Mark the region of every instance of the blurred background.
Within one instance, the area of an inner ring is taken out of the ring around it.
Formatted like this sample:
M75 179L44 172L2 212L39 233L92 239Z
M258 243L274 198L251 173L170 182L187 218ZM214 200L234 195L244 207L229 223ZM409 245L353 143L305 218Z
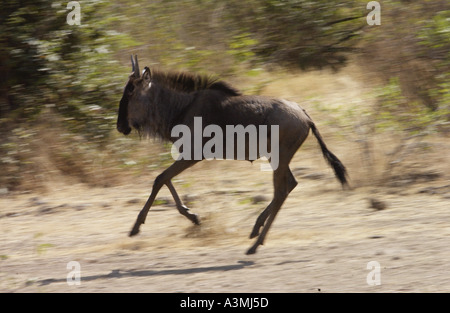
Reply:
M305 0L237 0L221 1L195 0L73 1L68 9L69 1L1 0L0 11L0 291L101 291L199 292L404 291L449 291L450 185L449 157L450 107L450 2L446 0L381 0L380 25L368 25L367 16L378 12L366 8L369 1ZM169 145L131 133L128 137L116 132L117 113L124 86L131 71L130 54L137 54L141 65L218 76L247 94L273 96L297 102L311 115L331 151L336 154L348 170L352 190L343 191L321 155L316 139L310 135L289 165L300 185L290 194L271 229L268 240L255 257L243 257L250 244L248 236L255 219L272 198L272 172L261 172L258 162L204 161L176 177L173 181L184 203L200 216L201 226L194 226L176 211L169 191L162 187L140 236L129 238L127 233L148 196L155 177L173 162ZM82 283L78 290L66 283L68 261L76 260L82 267ZM367 279L369 261L377 261L382 267L382 286L369 286ZM80 21L75 23L79 3Z
M66 1L21 1L3 0L0 5L0 188L3 194L15 191L46 190L46 183L53 180L84 183L92 186L107 187L123 183L124 179L136 177L153 169L160 171L172 162L168 146L139 139L137 134L125 137L117 133L115 126L119 102L124 85L131 70L129 55L137 53L141 66L154 66L168 70L183 70L215 75L231 83L246 93L284 97L297 102L312 115L330 145L352 170L351 174L355 186L392 184L392 178L410 171L409 161L425 160L423 156L432 153L444 158L449 149L444 147L449 134L450 102L450 4L447 0L381 1L381 25L368 25L366 18L371 11L366 8L368 1L251 0L247 1L170 0L152 1L144 0L80 1L81 25L68 25L66 16L71 12ZM304 149L317 150L317 145L306 145ZM407 176L413 181L424 177ZM449 173L441 169L441 176Z

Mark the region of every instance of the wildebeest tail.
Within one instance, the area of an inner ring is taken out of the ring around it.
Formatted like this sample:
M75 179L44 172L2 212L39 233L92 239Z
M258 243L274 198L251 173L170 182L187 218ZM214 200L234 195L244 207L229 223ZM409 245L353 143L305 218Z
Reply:
M329 151L320 134L314 123L311 120L310 126L312 131L314 135L317 139L325 159L333 169L335 173L335 175L341 183L343 187L348 186L347 177L347 172L345 167L339 159L330 151Z

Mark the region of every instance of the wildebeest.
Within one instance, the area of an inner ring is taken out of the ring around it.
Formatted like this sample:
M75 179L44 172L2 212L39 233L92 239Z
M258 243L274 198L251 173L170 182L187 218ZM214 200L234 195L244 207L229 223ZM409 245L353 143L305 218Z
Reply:
M240 91L222 81L205 76L186 73L167 73L146 68L140 73L137 55L134 60L131 56L132 72L124 89L119 109L117 124L118 131L126 135L134 128L142 134L158 137L163 140L174 143L178 137L174 137L171 130L178 125L185 125L193 130L195 117L202 117L203 126L216 125L225 129L226 125L261 126L277 126L279 157L278 165L273 172L274 195L272 201L258 217L249 238L259 237L246 254L254 254L258 246L262 245L269 229L284 201L297 184L289 166L292 157L308 136L310 129L318 141L324 157L331 167L343 187L347 186L346 171L344 166L334 154L329 151L310 116L298 104L284 100L260 96L242 95ZM139 231L140 225L144 223L148 212L154 201L160 188L165 185L169 188L179 212L195 224L200 224L197 215L190 212L180 199L171 181L174 177L201 160L193 158L183 158L176 161L155 179L152 191L144 207L139 214L129 236L135 236ZM254 161L248 155L248 140L245 144L245 160ZM258 141L269 145L271 138L269 132L265 141ZM207 140L203 140L201 149Z

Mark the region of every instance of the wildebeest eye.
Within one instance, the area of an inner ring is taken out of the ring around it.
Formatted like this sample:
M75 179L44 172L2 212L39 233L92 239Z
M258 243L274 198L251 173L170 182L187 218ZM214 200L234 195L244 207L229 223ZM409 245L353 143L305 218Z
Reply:
M132 93L134 90L134 85L130 83L130 85L129 83L126 87L126 91L129 93Z

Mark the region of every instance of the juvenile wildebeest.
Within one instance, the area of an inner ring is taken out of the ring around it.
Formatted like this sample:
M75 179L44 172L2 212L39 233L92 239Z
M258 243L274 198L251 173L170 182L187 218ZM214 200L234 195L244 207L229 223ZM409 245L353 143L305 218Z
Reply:
M117 125L118 132L128 135L133 127L143 134L154 136L173 143L178 137L172 136L172 129L178 125L186 125L189 129L194 130L194 117L202 117L203 127L210 125L217 125L224 129L229 125L242 125L246 127L250 125L271 127L275 125L278 129L278 163L273 175L274 193L273 200L258 217L249 238L259 237L246 254L254 254L258 246L262 245L269 229L284 201L297 184L289 166L290 160L307 137L310 129L317 139L326 160L331 166L342 185L347 185L345 168L335 155L328 150L315 125L306 112L295 103L283 100L258 96L246 96L226 83L203 76L184 73L165 73L158 71L152 71L146 66L141 76L136 55L134 62L132 57L132 72L125 87L120 104ZM139 231L140 225L144 223L148 212L158 192L164 184L168 187L174 199L179 212L195 224L200 224L197 215L189 212L188 208L182 203L171 181L172 178L200 161L194 158L184 158L176 161L155 179L152 191L148 200L138 216L130 236L136 235ZM268 147L272 138L268 131L266 140L258 141L259 146L263 142ZM255 160L249 157L249 143L245 142L245 160ZM203 139L201 149L205 143ZM236 142L232 143L236 149Z

